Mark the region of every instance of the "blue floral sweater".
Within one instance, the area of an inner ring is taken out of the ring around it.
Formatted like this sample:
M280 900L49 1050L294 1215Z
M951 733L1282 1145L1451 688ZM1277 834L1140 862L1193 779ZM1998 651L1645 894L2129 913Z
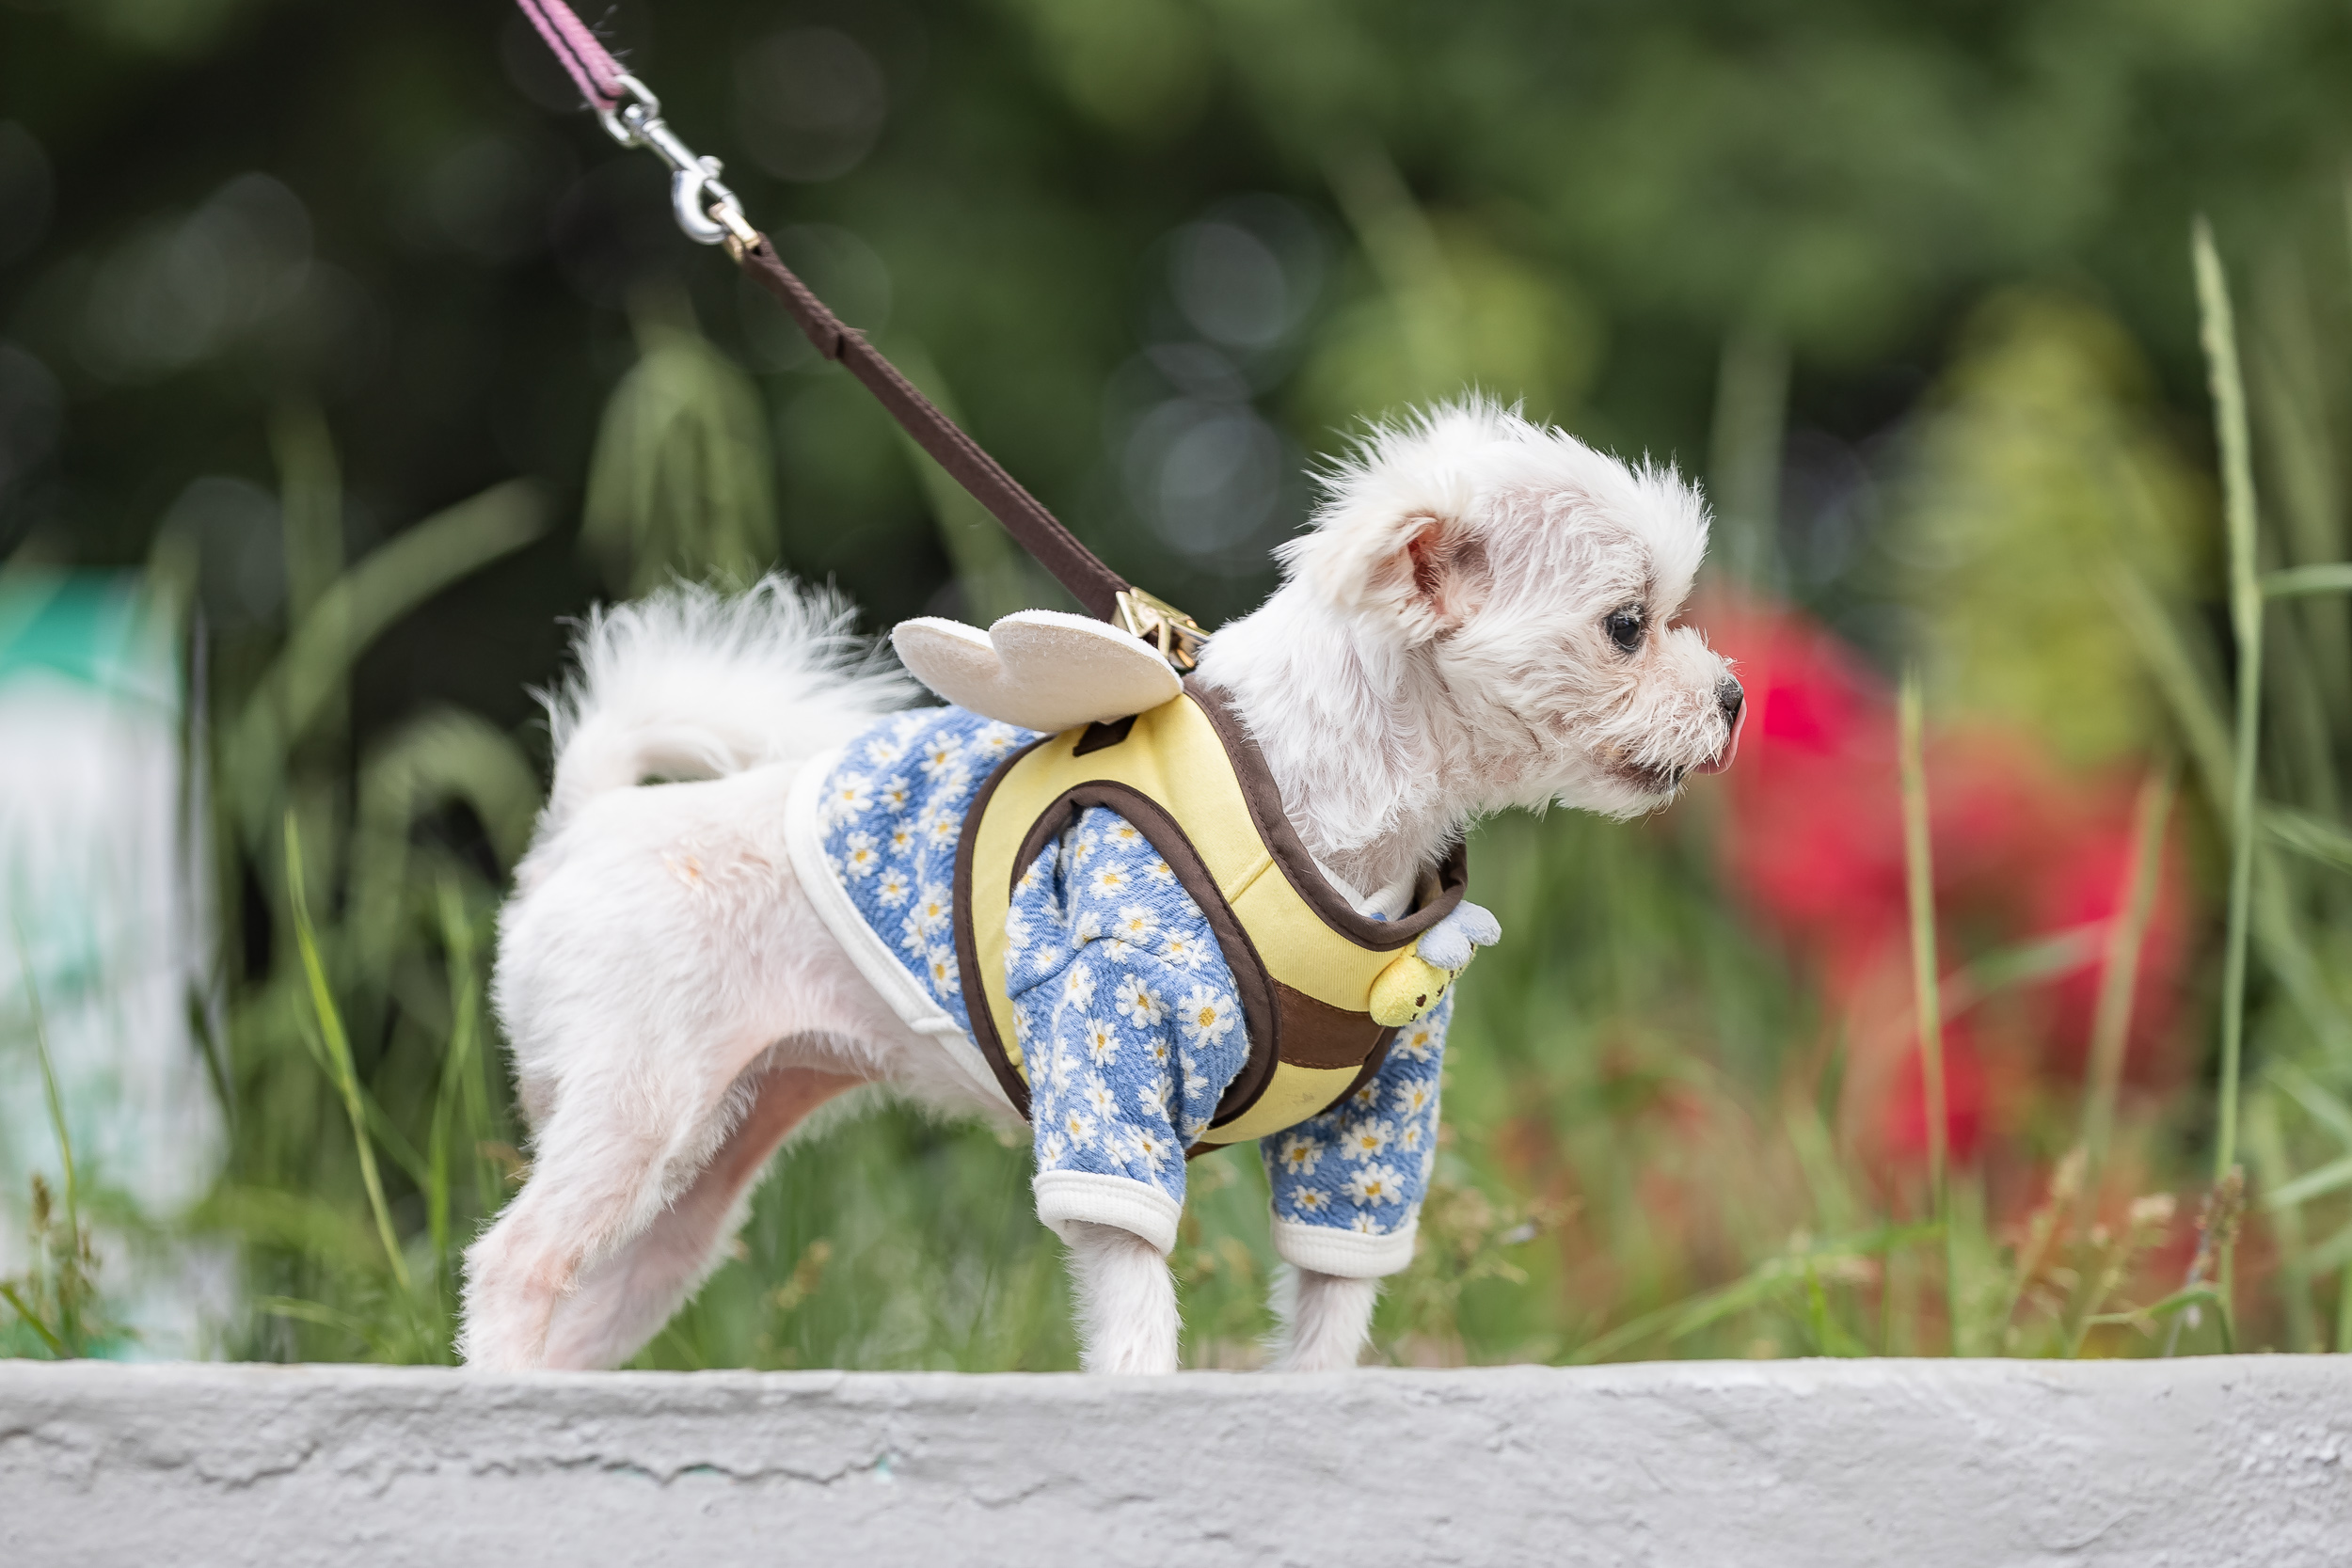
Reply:
M1184 1158L1249 1054L1233 977L1200 911L1144 835L1108 807L1090 807L1042 850L1017 881L1008 916L1008 982L1031 1102L1039 1214L1059 1232L1072 1220L1116 1225L1170 1249L1184 1194ZM951 904L956 847L972 798L994 768L1034 735L959 709L935 707L897 715L852 741L811 784L824 864L865 930L838 934L888 955L963 1037L954 1042L976 1056L954 943ZM1452 995L1399 1034L1378 1071L1342 1104L1263 1142L1277 1251L1294 1264L1329 1274L1373 1277L1409 1262L1418 1212L1435 1156L1440 1058Z

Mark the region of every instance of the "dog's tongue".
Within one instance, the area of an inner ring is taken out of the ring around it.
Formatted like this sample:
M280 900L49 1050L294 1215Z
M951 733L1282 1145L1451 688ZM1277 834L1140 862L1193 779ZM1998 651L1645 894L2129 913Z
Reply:
M1732 733L1719 755L1710 762L1697 766L1692 771L1698 774L1714 774L1722 772L1731 765L1738 750L1740 735L1746 721L1748 705L1743 705L1734 725Z

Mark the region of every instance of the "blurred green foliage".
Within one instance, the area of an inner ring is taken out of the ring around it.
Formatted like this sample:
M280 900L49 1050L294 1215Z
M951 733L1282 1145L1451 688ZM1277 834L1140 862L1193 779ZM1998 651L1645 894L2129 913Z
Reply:
M1897 547L1907 559L1907 595L1923 607L1925 637L1948 714L2024 720L2060 756L2077 765L2105 763L2142 752L2163 725L2135 649L2115 634L2108 578L2120 559L2159 594L2177 599L2217 570L2208 531L2213 497L2163 424L2142 359L2111 318L2065 297L2004 293L1977 312L1918 417Z
M581 543L603 559L611 590L619 597L644 594L681 575L699 580L716 577L746 587L776 557L776 533L766 409L751 379L686 323L662 320L650 301L640 306L640 359L616 387L604 417L582 510Z
M1879 656L1926 651L1938 711L2026 725L2081 764L2178 746L2208 823L2226 808L2232 746L2205 388L2183 236L2204 210L2241 266L2268 566L2344 559L2347 271L2342 187L2352 17L2320 0L1605 4L1023 0L624 0L600 22L796 267L1118 567L1214 623L1254 603L1310 498L1300 474L1359 419L1476 384L1604 444L1708 471L1732 575L1802 603ZM274 1357L445 1357L458 1252L525 1158L482 996L493 906L534 814L545 743L525 692L557 673L564 615L671 573L835 577L880 626L929 608L988 615L1051 594L848 378L818 361L767 301L674 230L659 169L604 138L525 24L495 4L326 5L326 0L0 0L0 556L150 566L203 611L235 1153L199 1226L239 1239L256 1311L224 1348ZM2101 1231L2071 1226L2074 1085L2047 1085L2006 1167L1959 1181L1952 1323L1915 1190L1842 1124L1843 1026L1782 945L1724 895L1708 796L1652 824L1509 819L1481 832L1473 874L1510 934L1464 993L1424 1249L1382 1302L1378 1345L1392 1359L2144 1348L2169 1282L2137 1275L2209 1122L2199 1090L2121 1107L2115 1180L2143 1203ZM895 1107L833 1112L779 1162L729 1266L645 1353L648 1365L1061 1367L1074 1362L1057 1251L1026 1209L1026 1150ZM2352 950L2341 789L2352 743L2352 621L2339 594L2273 607L2248 1148L2270 1208L2247 1343L2352 1344L2352 1064L2340 982ZM1179 1253L1193 1362L1242 1365L1269 1326L1262 1180L1246 1151L1199 1162Z
M2240 247L2266 248L2337 179L2352 23L2320 0L1884 7L1702 0L1661 6L1169 0L1129 6L627 0L600 14L695 146L721 153L752 209L857 325L921 341L988 445L1085 536L1206 616L1232 613L1263 587L1263 547L1297 515L1297 487L1222 546L1157 534L1148 410L1178 394L1246 400L1300 453L1326 452L1354 418L1475 379L1621 448L1698 454L1708 426L1715 346L1735 327L1769 331L1796 353L1794 423L1857 445L1902 409L1952 329L1991 286L2034 280L2083 290L2153 354L2161 387L2185 406L2200 383L2176 241L2200 208ZM921 607L947 570L885 420L779 331L774 316L670 229L651 161L616 156L522 22L495 5L330 6L319 0L8 0L0 30L0 329L19 356L0 380L11 412L0 537L93 561L132 561L193 479L263 475L262 416L290 394L320 401L340 430L355 482L346 529L361 540L516 473L578 495L602 396L635 358L628 303L652 286L684 293L719 349L755 374L776 431L778 524L785 560L839 578L883 619ZM577 606L598 582L554 539L402 635L359 682L365 721L404 702L417 660L502 721L554 657L551 611ZM432 659L476 602L525 609L499 646ZM1187 276L1258 290L1257 313L1186 314ZM1244 196L1280 198L1273 216L1229 211ZM1247 467L1248 441L1200 439Z

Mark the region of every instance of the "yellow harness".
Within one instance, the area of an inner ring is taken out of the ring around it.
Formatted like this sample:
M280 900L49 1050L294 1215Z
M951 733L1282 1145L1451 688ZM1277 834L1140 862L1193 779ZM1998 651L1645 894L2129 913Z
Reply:
M1467 872L1460 846L1417 887L1413 911L1394 922L1375 921L1350 909L1314 864L1281 809L1261 752L1216 691L1188 680L1184 694L1134 718L1045 736L1009 757L981 787L964 822L957 857L953 911L958 958L974 1037L1015 1105L1027 1114L1027 1081L1006 981L1006 919L1015 880L1082 809L1099 804L1116 810L1158 850L1208 921L1235 980L1250 1051L1195 1149L1264 1137L1325 1111L1376 1071L1397 1027L1433 1007L1454 975L1420 958L1416 940L1460 904Z

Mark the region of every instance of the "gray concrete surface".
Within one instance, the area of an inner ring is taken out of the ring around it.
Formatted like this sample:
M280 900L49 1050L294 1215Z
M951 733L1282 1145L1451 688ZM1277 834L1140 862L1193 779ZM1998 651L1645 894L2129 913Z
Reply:
M2110 1364L1859 1361L1363 1372L1328 1378L1203 1373L1155 1381L826 1373L480 1377L445 1370L0 1364L0 1564L54 1565L853 1564L1501 1563L1945 1568L2002 1564L2352 1564L2352 1358L2245 1357Z

